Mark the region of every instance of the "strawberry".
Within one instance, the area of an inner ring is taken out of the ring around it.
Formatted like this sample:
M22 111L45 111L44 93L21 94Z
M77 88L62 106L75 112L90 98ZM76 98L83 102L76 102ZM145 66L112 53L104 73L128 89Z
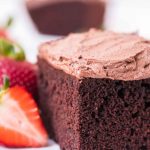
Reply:
M12 25L13 19L12 17L9 17L7 21L4 26L0 28L0 38L9 39L9 37L7 33L7 29Z
M37 147L46 146L48 141L48 136L41 120L37 106L34 100L30 94L22 87L20 86L16 86L9 88L7 88L8 84L4 84L6 85L1 89L0 94L0 143L8 147Z
M38 97L37 90L37 76L36 78L37 67L34 65L26 61L25 60L25 55L24 51L21 46L9 39L4 37L5 36L5 34L3 34L4 32L0 35L0 81L0 85L2 85L2 81L3 75L7 75L10 79L11 85L9 86L19 85L24 87L36 98ZM7 26L9 26L11 21L8 21ZM4 36L2 36L1 35L4 35Z
M37 69L36 65L34 65L28 62L24 61L17 61L7 58L1 58L0 61L0 86L2 86L3 76L6 75L9 77L10 81L10 85L11 87L15 85L19 85L24 87L35 97L37 97Z
M8 36L5 30L1 28L0 29L0 38L2 38L7 39L8 37Z

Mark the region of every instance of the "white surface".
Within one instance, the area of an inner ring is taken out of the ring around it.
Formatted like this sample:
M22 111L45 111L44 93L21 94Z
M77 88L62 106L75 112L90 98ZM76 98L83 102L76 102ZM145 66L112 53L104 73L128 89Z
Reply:
M138 34L147 38L150 39L150 21L149 17L150 11L150 0L108 0L108 5L109 3L107 10L105 25L107 29L112 30L119 32L137 32Z
M50 146L42 148L8 148L0 147L0 150L60 150L60 147L52 141L49 141L49 144Z

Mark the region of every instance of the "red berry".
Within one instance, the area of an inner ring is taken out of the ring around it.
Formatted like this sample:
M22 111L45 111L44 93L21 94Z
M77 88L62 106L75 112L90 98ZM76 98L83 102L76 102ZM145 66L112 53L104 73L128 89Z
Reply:
M8 36L5 30L0 28L0 38L8 39Z
M36 65L34 65L28 62L24 61L21 62L6 58L2 58L1 60L0 58L0 86L2 86L3 82L3 76L6 75L7 75L10 80L10 87L17 85L23 86L24 87L35 97L37 97L37 69Z
M35 147L46 146L48 141L48 136L44 127L41 119L39 113L39 111L35 102L31 95L23 88L19 86L15 86L15 87L10 88L0 92L0 117L1 115L0 124L0 143L1 143L6 146L11 147Z

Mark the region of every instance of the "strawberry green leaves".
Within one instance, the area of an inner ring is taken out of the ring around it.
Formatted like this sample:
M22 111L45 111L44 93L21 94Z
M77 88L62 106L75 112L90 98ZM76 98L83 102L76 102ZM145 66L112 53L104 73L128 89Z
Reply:
M11 17L9 17L7 23L6 21L5 27L4 25L1 29L0 27L0 56L4 56L18 61L21 61L25 60L25 56L23 48L17 43L11 40L10 39L7 34L7 30L5 29L8 29L11 25L13 21L13 18Z
M8 57L15 60L20 61L21 61L25 60L25 56L23 48L18 44L3 38L0 38L0 55L3 56Z

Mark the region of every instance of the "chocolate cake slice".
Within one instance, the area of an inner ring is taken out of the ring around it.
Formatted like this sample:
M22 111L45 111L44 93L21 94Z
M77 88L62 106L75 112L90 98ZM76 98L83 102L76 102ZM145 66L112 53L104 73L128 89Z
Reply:
M39 74L39 82L40 98L39 102L47 128L51 137L55 139L61 146L62 150L148 150L150 147L150 42L136 35L128 34L120 34L112 32L95 30L93 29L86 33L72 34L64 38L54 41L45 43L40 47L38 63L40 69Z
M48 34L54 34L63 35L67 34L71 32L75 32L79 30L85 30L91 27L95 27L100 28L103 22L104 15L105 9L105 1L107 0L26 0L26 3L28 11L31 17L35 24L41 32Z

